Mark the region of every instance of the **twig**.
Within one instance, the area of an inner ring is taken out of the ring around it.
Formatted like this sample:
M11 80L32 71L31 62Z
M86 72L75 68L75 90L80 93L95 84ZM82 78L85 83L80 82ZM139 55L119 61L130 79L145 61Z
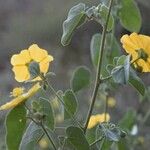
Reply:
M96 78L94 89L92 96L92 99L90 107L88 113L86 120L84 129L84 133L86 133L86 132L90 118L90 117L92 113L93 109L96 99L100 83L101 83L100 74L101 74L102 62L103 55L105 43L106 36L108 24L111 10L112 6L113 0L110 0L109 8L107 9L109 9L108 12L105 26L103 28L102 37L100 49L99 54L98 64Z
M101 137L92 143L91 142L90 147L94 146L95 144L101 141L104 137L103 136Z

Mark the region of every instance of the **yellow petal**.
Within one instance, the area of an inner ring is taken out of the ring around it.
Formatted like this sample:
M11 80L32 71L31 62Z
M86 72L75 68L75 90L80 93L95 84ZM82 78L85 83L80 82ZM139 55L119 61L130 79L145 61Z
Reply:
M24 96L27 98L29 98L33 96L41 87L39 83L36 83Z
M116 106L116 99L112 97L109 97L108 100L108 107L112 108Z
M33 82L36 81L41 81L42 80L41 77L37 76L39 77L37 77L32 80Z
M41 149L47 149L49 146L49 144L46 138L42 138L39 142L39 147L40 145Z
M27 63L29 63L31 61L31 57L29 51L27 50L22 50L20 54L23 60Z
M15 75L15 79L19 82L23 82L30 79L30 76L27 66L14 66L13 69L12 69Z
M23 96L20 96L16 98L9 102L5 104L0 107L0 110L5 110L13 108L21 103L25 100Z
M145 61L141 59L140 59L136 62L138 65L139 66L142 68L142 72L150 72L150 63Z
M93 114L90 118L88 125L88 127L86 128L90 129L96 126L97 125L97 121L95 120L95 116Z
M25 101L29 98L33 96L33 95L37 93L37 92L41 87L39 83L36 83L35 85L30 88L32 89L28 89L30 90L26 93L21 95L9 102L5 104L0 107L0 110L5 110L13 108Z
M140 39L141 42L143 47L142 47L144 52L148 54L149 56L150 54L150 37L145 35L139 35Z
M23 95L24 88L17 87L16 89L15 87L11 93L13 97L16 97L21 95L22 93Z
M34 61L39 62L46 58L48 55L47 51L40 48L39 48L37 44L34 44L30 46L29 49L28 48L31 57Z
M142 43L140 37L137 33L133 33L129 36L131 41L136 47L137 45L137 48L143 48L143 44Z
M30 62L31 59L29 54L28 50L22 50L20 54L16 54L11 57L11 63L13 66L18 65L24 65Z
M52 60L53 62L53 57L50 55L49 54L46 58L39 63L40 67L40 71L43 73L47 73L47 72L49 68L49 64Z
M92 115L90 118L88 126L88 129L90 129L94 127L98 124L102 123L103 122L108 122L110 120L110 116L107 112L106 117L106 121L105 118L105 114L104 113L102 114Z
M123 45L123 46L127 53L132 53L137 49L139 49L139 47L132 42L131 38L127 35L123 35L121 38L121 42ZM126 47L126 48L125 49L125 47Z
M95 116L96 118L96 120L98 123L107 122L110 120L110 116L107 112L106 117L106 121L105 118L105 114L103 113L104 114L99 114Z

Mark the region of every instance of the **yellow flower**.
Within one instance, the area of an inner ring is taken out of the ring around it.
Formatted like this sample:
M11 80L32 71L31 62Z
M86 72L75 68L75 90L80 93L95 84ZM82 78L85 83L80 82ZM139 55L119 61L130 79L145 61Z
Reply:
M41 87L39 83L37 83L29 89L27 93L24 93L18 96L11 101L5 104L0 107L0 110L5 110L13 108L25 101L29 98L33 96Z
M108 97L108 107L112 108L115 107L116 103L116 100L112 97Z
M49 66L49 64L52 60L53 62L53 57L50 55L48 55L47 51L43 49L39 48L37 44L33 44L27 49L23 50L18 54L13 55L11 58L11 64L13 65L13 69L12 69L15 75L15 79L19 82L23 82L28 80L30 79L29 66L29 65L31 62L35 62L39 63L39 65L41 73L47 73ZM38 77L37 79L39 79Z
M48 142L46 138L42 138L39 142L39 146L43 149L47 149L48 147Z
M143 136L139 136L137 140L139 143L139 144L143 145L145 141L145 138Z
M99 123L105 122L105 114L104 113L102 114L92 115L90 118L88 126L88 129L90 129L94 127L98 124L101 124ZM110 116L107 112L106 117L106 121L107 123L110 119Z
M123 43L123 48L124 48L126 52L132 56L132 61L134 65L137 69L139 69L143 72L150 72L150 36L148 36L140 34L138 35L137 33L133 33L129 35L126 35L128 34L122 36L121 41L122 45ZM141 54L140 57L139 59L139 54Z
M17 87L16 89L15 87L11 93L11 96L14 97L15 97L19 96L23 94L24 88Z

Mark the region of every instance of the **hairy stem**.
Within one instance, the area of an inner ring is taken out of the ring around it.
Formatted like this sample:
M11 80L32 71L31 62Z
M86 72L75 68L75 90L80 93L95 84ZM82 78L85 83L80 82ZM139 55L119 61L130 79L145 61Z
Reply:
M66 107L65 108L65 104L63 100L58 94L55 90L46 79L46 82L49 88L55 95L62 104L64 107L64 108L68 114L68 116L69 114L71 118L74 123L78 124L78 125L82 130L83 128L76 118L70 114L70 113Z
M107 119L108 105L108 94L106 97L105 104L104 115L105 113L104 119L105 123Z
M44 125L41 123L40 125L43 131L51 143L54 149L54 150L58 150L57 149L52 139L46 129Z
M103 136L101 137L92 143L91 142L90 147L94 146L94 145L103 140L104 137Z
M104 50L106 36L108 24L111 10L112 6L113 0L110 0L109 9L108 7L109 11L108 12L105 26L103 28L102 37L100 49L99 54L98 65L97 70L95 83L94 90L92 96L91 104L89 109L85 124L84 131L85 134L86 132L90 118L90 117L92 113L93 109L96 99L100 83L101 83L101 81L100 77L102 65L102 61Z
M35 119L31 117L26 117L28 118L32 121L37 125L41 127L43 131L46 135L51 143L54 149L54 150L58 150L57 149L52 139L48 133L42 122L40 123L38 123ZM27 107L28 106L24 104L25 108L32 114L31 110ZM40 138L39 137L38 142L44 135L43 133Z

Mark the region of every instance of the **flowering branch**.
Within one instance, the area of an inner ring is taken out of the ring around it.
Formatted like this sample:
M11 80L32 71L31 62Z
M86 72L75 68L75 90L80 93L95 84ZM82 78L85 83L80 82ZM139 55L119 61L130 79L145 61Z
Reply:
M84 133L86 133L86 132L90 118L91 115L93 110L97 95L98 91L101 81L100 77L102 64L102 61L104 49L106 36L108 24L111 10L113 2L113 0L110 0L109 8L107 9L109 9L108 12L105 26L103 28L102 37L100 49L99 54L98 64L96 78L94 89L92 96L92 100L88 113L86 120L84 129Z

